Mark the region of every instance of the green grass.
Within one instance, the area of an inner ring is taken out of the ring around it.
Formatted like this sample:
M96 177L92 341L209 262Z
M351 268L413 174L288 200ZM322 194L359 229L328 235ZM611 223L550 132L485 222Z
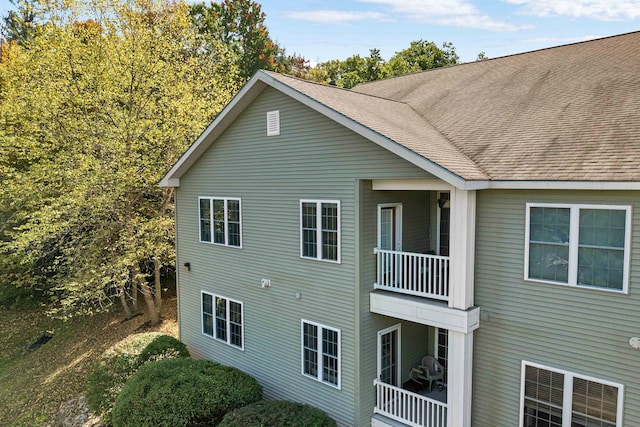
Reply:
M132 333L148 319L143 315L126 322L122 322L123 315L116 307L115 311L64 321L48 318L42 308L0 308L0 394L0 426L32 426L45 425L54 419L60 405L84 393L88 369L94 359L109 347ZM166 320L158 327L149 330L158 331L175 336L177 332L175 320L175 299L163 301L163 316ZM45 333L53 335L52 339L37 350L29 351L27 347Z

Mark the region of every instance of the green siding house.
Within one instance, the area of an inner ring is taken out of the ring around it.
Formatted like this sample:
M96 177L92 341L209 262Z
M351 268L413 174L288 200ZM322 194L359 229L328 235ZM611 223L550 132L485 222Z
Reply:
M263 385L266 398L304 402L325 410L342 426L492 427L497 426L640 426L640 32L445 68L369 83L345 90L268 72L257 72L160 182L162 186L175 187L180 337L195 356L234 366L254 376Z

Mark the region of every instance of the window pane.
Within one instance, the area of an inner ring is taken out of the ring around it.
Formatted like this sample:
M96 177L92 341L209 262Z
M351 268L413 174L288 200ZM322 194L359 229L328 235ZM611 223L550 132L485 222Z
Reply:
M580 236L579 241L580 245L588 245L604 247L624 248L625 236L626 211L622 210L590 209L580 209Z
M227 325L226 304L226 300L222 298L216 297L216 338L225 341L227 340Z
M564 375L562 374L526 365L525 370L524 422L523 427L537 426L562 427L562 410L564 387Z
M318 363L317 340L318 339L317 332L317 326L305 323L303 325L303 373L316 377L318 376Z
M623 288L626 211L620 210L594 209L580 209L580 230L578 256L578 285L593 286L619 290Z
M323 328L322 333L323 372L323 376L322 380L330 383L336 385L338 384L338 333L335 331Z
M536 243L530 243L529 254L529 277L560 282L564 283L568 283L569 245L560 245Z
M322 259L337 261L338 257L338 208L336 203L322 203Z
M316 203L302 203L302 255L306 257L310 257L317 258L317 240L316 217Z
M230 222L228 223L229 235L229 239L228 244L229 246L233 246L240 247L240 224L238 223L234 223Z
M209 314L203 313L203 333L208 335L213 336L213 316Z
M230 301L229 306L230 333L230 340L231 344L242 348L242 305L236 302Z
M210 202L210 199L200 199L200 241L210 242L211 240Z
M338 232L333 232L323 231L322 234L323 241L322 250L322 259L331 260L337 261L338 257Z
M225 225L224 218L225 220L224 211L224 200L214 200L213 203L214 229L214 243L225 244Z
M233 246L240 247L240 200L227 200L228 218L228 245Z
M616 387L610 386L579 378L574 378L573 386L572 421L572 425L579 426L616 426L618 390Z
M322 203L322 230L330 230L337 231L338 227L338 209L336 203Z
M530 207L530 241L553 243L568 243L570 231L570 209L564 208Z
M203 333L213 336L213 297L208 294L202 294L202 303L203 325Z

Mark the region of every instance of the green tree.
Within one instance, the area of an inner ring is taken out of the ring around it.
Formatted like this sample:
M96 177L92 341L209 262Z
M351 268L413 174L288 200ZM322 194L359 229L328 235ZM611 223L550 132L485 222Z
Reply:
M204 3L198 3L191 6L190 13L194 23L201 34L207 35L211 41L220 41L232 51L236 58L236 64L239 70L239 75L243 82L247 80L259 69L273 69L277 45L271 39L264 23L266 16L257 2L250 0L224 0L220 3L212 2L208 6Z
M389 61L384 61L378 49L371 49L369 57L362 57L358 55L354 55L344 60L333 60L318 64L315 68L310 70L308 74L312 80L344 88L351 88L360 83L417 72L424 70L452 65L458 63L459 58L452 43L445 42L440 49L435 43L422 40L412 42L408 48L396 53Z
M188 13L189 6L182 2L138 0L90 0L84 3L67 1L49 5L41 28L28 49L13 44L0 66L0 140L4 141L0 159L0 198L4 204L2 254L20 261L20 284L46 288L53 296L51 311L61 315L92 311L119 299L128 318L135 313L138 291L143 295L152 324L159 322L161 269L173 263L173 192L156 186L165 172L236 92L237 72L226 49L206 41L195 31Z
M384 62L378 49L371 49L369 57L363 57L356 55L349 57L343 61L339 60L333 60L318 64L317 68L319 71L314 74L314 79L318 81L339 87L346 88L351 88L360 83L380 79L384 77Z
M448 42L444 42L441 49L433 42L421 40L411 42L409 47L396 53L385 65L383 74L388 77L391 76L397 76L415 72L457 64L459 60L459 58L452 43Z

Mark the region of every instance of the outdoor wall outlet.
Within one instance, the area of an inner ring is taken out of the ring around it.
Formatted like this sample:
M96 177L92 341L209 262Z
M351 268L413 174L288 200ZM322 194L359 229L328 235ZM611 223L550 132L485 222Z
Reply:
M271 284L270 279L262 278L261 281L261 287L263 288L267 288L271 286Z

